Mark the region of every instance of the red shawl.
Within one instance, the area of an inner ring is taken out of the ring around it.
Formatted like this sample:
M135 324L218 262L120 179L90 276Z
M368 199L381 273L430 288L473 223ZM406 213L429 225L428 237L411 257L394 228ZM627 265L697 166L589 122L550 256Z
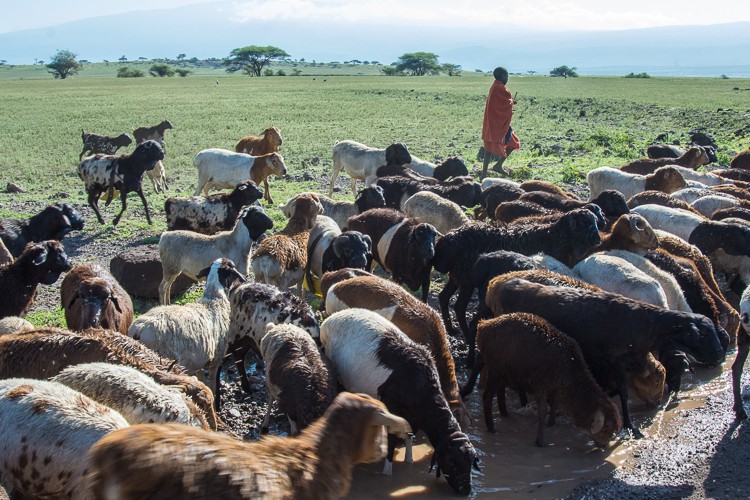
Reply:
M496 156L506 157L508 152L520 148L520 141L513 131L510 139L506 144L505 139L511 123L513 108L513 98L510 92L502 82L495 80L490 90L486 104L482 133L482 137L485 150Z

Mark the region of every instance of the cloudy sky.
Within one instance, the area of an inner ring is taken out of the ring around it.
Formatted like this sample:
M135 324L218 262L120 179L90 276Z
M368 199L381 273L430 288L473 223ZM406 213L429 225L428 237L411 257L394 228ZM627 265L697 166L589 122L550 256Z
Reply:
M741 0L712 0L708 9L704 1L692 0L535 0L470 0L463 2L452 0L244 0L216 2L212 0L130 0L117 2L97 0L34 0L28 1L0 0L0 33L50 26L76 20L137 10L166 9L199 3L214 3L231 19L237 22L258 18L314 21L318 20L367 21L403 24L451 25L487 29L509 23L529 27L560 30L581 29L611 30L674 25L712 24L750 20L750 11Z

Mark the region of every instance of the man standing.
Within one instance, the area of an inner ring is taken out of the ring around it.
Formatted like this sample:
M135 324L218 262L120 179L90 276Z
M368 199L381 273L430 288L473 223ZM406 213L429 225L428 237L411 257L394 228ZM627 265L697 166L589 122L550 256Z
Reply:
M493 157L499 157L498 162L491 168L496 172L504 176L509 175L503 168L503 163L512 150L520 149L520 141L511 128L511 122L515 101L506 86L509 76L508 71L502 67L497 67L493 72L495 80L490 90L487 100L484 115L482 134L483 144L485 152L483 162L482 178L486 177L488 166Z

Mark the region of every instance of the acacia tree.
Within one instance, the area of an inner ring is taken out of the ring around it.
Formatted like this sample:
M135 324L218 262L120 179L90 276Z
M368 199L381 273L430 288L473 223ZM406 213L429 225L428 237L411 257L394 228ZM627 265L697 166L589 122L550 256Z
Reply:
M461 66L462 65L447 63L441 65L441 70L449 76L461 76L462 69Z
M422 76L428 74L438 74L441 68L438 62L438 55L426 52L414 52L401 55L395 67L401 71L406 72L414 76Z
M74 76L83 66L76 60L77 54L74 53L68 50L58 50L55 55L52 56L50 63L46 65L46 66L55 79L65 79L69 76Z
M579 77L576 71L577 67L568 67L567 65L563 65L555 68L550 71L550 76L557 77L562 77L566 78L571 77Z
M247 46L232 50L229 57L224 59L222 63L227 67L226 71L231 72L242 71L250 76L261 76L263 70L273 60L289 57L291 56L280 48L273 46Z

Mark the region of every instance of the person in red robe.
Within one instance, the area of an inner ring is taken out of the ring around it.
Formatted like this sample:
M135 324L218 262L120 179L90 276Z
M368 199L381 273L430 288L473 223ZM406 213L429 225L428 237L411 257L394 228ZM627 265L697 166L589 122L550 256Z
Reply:
M489 164L493 158L499 158L492 169L502 175L507 177L507 173L503 168L503 164L507 157L513 150L520 149L520 141L511 128L511 122L515 101L511 93L506 86L509 76L508 70L499 66L493 72L495 79L490 89L485 108L482 135L483 144L485 152L484 154L482 178L486 177Z

